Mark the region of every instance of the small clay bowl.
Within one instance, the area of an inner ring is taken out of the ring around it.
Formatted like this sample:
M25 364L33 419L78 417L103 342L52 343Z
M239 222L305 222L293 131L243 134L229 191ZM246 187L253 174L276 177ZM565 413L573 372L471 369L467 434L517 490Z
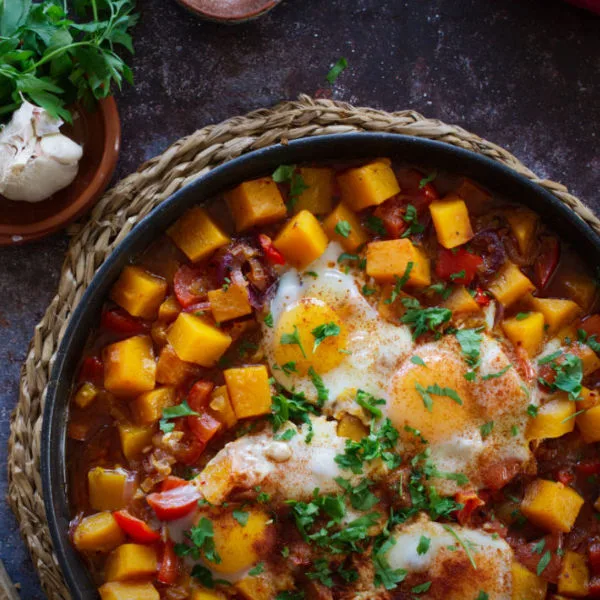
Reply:
M90 209L106 188L114 172L120 148L121 132L119 116L115 100L110 97L99 101L96 111L90 112L84 111L77 108L73 110L73 125L63 125L61 131L83 146L83 156L79 164L79 171L74 181L68 186L47 199L37 203L19 202L11 201L0 195L0 246L18 244L37 239L61 229Z
M241 23L258 18L276 6L282 0L177 0L181 5L202 18L213 21L228 24L236 24Z

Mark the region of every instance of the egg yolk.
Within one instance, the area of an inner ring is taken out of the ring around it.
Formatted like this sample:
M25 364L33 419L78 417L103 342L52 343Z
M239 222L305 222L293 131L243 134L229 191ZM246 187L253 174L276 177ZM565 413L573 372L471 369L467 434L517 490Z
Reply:
M393 376L389 409L389 416L393 424L402 433L406 425L419 430L424 438L433 443L450 439L459 431L478 425L481 419L481 411L472 393L472 385L463 377L466 372L465 364L450 353L442 352L428 355L426 359L426 366L416 365L407 360ZM441 393L438 387L452 390L451 394L458 397L459 401Z
M346 330L338 314L324 302L313 298L304 298L289 307L283 312L276 325L275 336L276 344L274 353L276 362L280 366L293 362L296 372L302 375L306 375L311 367L319 374L326 373L339 365L345 357L344 352L346 348L347 337Z

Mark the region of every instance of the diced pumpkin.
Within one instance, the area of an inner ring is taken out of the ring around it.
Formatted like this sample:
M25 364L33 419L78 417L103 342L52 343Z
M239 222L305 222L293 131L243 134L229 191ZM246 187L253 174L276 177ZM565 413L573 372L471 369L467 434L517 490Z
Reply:
M328 244L328 239L319 222L313 214L305 210L295 215L284 227L279 233L273 242L275 248L281 252L289 263L298 269L303 269L323 254Z
M79 551L107 552L112 550L123 542L125 538L124 534L111 512L106 511L94 514L84 518L81 521L76 527L73 536L73 540L74 544Z
M157 567L157 560L156 551L153 546L130 543L126 543L121 545L112 552L107 560L105 568L105 579L108 581L124 581L134 579L147 578L151 577L156 573Z
M169 342L181 360L198 364L205 367L212 367L229 347L232 341L230 336L201 318L188 313L181 313L171 327L167 336Z
M354 416L349 414L344 414L340 420L337 429L337 436L348 438L356 442L360 441L367 436L369 432L367 427L361 422L361 420Z
M176 400L175 389L172 387L161 387L136 397L132 407L137 423L144 425L152 424L162 417L163 408L174 405Z
M226 384L215 388L212 393L209 405L209 411L212 416L224 424L226 428L231 428L236 425L238 420L232 406Z
M505 215L512 232L515 237L520 253L525 255L530 248L534 238L538 220L538 216L533 211L523 208L511 209L506 211Z
M158 319L165 322L169 323L175 320L178 315L181 311L181 307L175 296L170 296L164 300L159 307L158 314Z
M594 443L600 441L600 405L587 409L584 413L577 415L576 420L577 426L585 443Z
M542 313L538 312L530 312L523 318L514 317L503 320L501 325L504 332L513 345L524 349L529 357L535 356L540 350L544 337L544 317Z
M600 359L598 356L588 345L580 343L573 343L568 349L569 352L577 356L581 359L583 372L585 377L600 368Z
M232 477L232 466L231 459L227 456L221 456L210 461L201 474L199 478L199 487L203 497L212 504L221 504L226 498L229 492L235 484Z
M512 591L511 600L544 600L546 597L548 584L547 581L533 573L516 561L512 562Z
M128 473L124 470L119 468L115 469L107 469L100 467L96 467L88 470L88 486L90 506L95 510L102 511L109 510L114 511L119 510L125 506L127 501L126 494L126 489L128 477Z
M140 426L129 423L119 422L118 427L123 455L129 460L138 458L144 449L151 445L153 436L156 432L156 427L153 425L146 425Z
M218 563L210 563L210 568L218 573L231 574L247 569L259 561L261 554L267 554L269 548L274 540L272 521L271 516L264 511L256 508L247 508L248 518L244 527L234 518L231 511L222 511L217 518L212 519L215 549L222 561Z
M558 580L558 592L566 595L570 597L582 598L588 596L589 572L585 555L567 549L564 555Z
M260 416L271 412L271 394L268 371L264 365L257 365L245 367L228 369L224 371L224 375L231 403L238 419Z
M227 600L226 596L220 592L215 590L201 589L193 589L191 595L191 600Z
M161 348L167 344L167 333L169 324L162 321L157 320L152 323L150 335L154 343L157 347Z
M208 297L212 314L215 321L219 323L240 317L248 315L252 313L252 307L249 302L248 291L245 286L232 283L226 289L222 288L208 292Z
M349 252L355 251L358 247L367 242L368 236L355 213L342 203L339 203L337 207L330 213L323 223L323 227L330 240L340 243L345 250Z
M74 398L75 404L81 408L85 408L91 404L96 398L98 396L99 390L94 384L87 382L80 386Z
M383 318L392 323L397 324L399 319L405 314L406 308L402 301L413 297L403 291L397 292L394 285L390 283L382 285L381 294L377 305L377 309L379 313Z
M527 439L540 439L557 438L574 430L575 420L574 415L576 411L575 403L569 400L566 394L559 394L557 398L551 400L539 408L536 417L529 421L527 428L526 435Z
M526 488L524 499L521 504L521 511L526 518L539 527L552 531L569 532L573 526L583 504L584 500L575 490L560 483L542 479L537 479Z
M246 600L270 600L283 597L278 592L292 588L294 583L290 575L266 571L254 576L246 576L235 584L236 591ZM285 598L292 597L296 596L285 596Z
M580 312L580 307L574 302L570 300L551 298L538 298L530 295L526 300L526 304L533 310L543 314L544 320L548 327L547 331L549 335L553 335L576 318Z
M507 261L500 270L498 274L489 287L489 291L493 294L498 301L505 306L509 306L529 293L535 291L535 286L521 271L514 263Z
M321 168L303 167L299 169L299 173L304 183L307 187L296 199L293 209L295 213L306 210L316 215L326 214L331 211L335 184L335 174L333 169L327 168Z
M225 197L236 225L236 229L239 233L252 227L273 223L285 218L287 211L283 198L276 183L269 177L261 178L244 182L226 194Z
M592 390L584 386L583 386L580 394L580 398L577 402L577 410L584 410L590 409L600 404L600 392L597 390Z
M152 583L148 582L128 582L112 581L101 586L98 591L102 600L160 600L160 595Z
M155 385L156 367L151 339L147 336L136 336L115 343L108 346L103 350L104 372L104 386L107 390L116 395L133 396L153 389Z
M126 266L122 271L118 279L111 289L110 298L129 313L134 316L149 320L156 318L161 304L164 300L167 290L167 282L161 277L151 274L137 266Z
M343 202L356 212L360 211L370 206L378 205L400 192L400 188L392 167L382 160L377 160L363 166L349 169L340 174L337 178Z
M460 286L453 290L450 296L443 302L443 306L451 310L455 314L462 314L479 312L481 307L477 303L474 298L464 286Z
M421 288L430 285L431 281L429 260L420 248L416 247L409 239L395 239L397 240L375 241L367 245L366 255L367 261L366 270L367 274L379 282L394 282L397 277L401 277L406 273L409 263L413 263L405 287Z
M167 230L167 234L192 262L198 261L210 255L217 249L229 243L230 239L220 228L202 207L194 207L186 212L176 223Z
M590 277L586 275L578 273L565 273L560 279L559 283L561 291L569 298L574 301L586 312L591 308L597 293L597 287L595 281Z
M184 383L186 379L194 375L199 368L188 362L181 360L170 345L166 345L160 352L157 366L156 381L161 384L174 386L178 386Z
M463 199L454 194L450 194L442 199L433 201L429 207L433 222L436 231L438 242L444 247L450 249L466 243L473 237L473 232L470 221L467 207Z

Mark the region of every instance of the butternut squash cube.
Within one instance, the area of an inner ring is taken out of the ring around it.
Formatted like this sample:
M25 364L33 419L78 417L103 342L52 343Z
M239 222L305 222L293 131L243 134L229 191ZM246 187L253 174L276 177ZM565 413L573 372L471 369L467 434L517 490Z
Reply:
M104 387L114 395L133 396L153 389L155 385L156 367L151 339L147 336L134 336L107 346L103 349L104 369Z
M575 420L573 416L576 412L575 402L568 400L567 395L560 393L558 397L548 402L539 408L537 415L528 424L526 434L527 440L536 439L558 438L574 430Z
M378 159L366 165L348 170L338 175L337 179L341 193L342 201L356 212L360 211L370 206L378 205L400 192L400 187L393 170L388 163Z
M600 392L597 390L592 390L582 385L582 389L580 395L580 399L576 403L578 410L587 410L592 408L600 404Z
M178 315L181 311L181 307L175 296L170 296L164 300L159 307L158 314L158 319L165 322L169 323L175 320Z
M75 396L74 400L75 404L81 408L85 408L91 404L95 400L98 395L99 391L97 387L91 383L87 382L82 384Z
M272 573L265 572L255 576L246 576L235 584L236 591L240 593L243 598L247 600L269 600L278 597L278 592L282 589L278 586L281 582L281 577Z
M568 349L569 352L577 356L581 359L584 376L588 375L600 368L600 359L596 353L587 345L579 343L573 343Z
M589 574L586 557L579 553L567 549L564 556L558 580L558 592L566 595L570 597L582 598L588 596Z
M237 419L260 416L271 412L271 394L268 371L264 365L257 365L245 367L228 369L224 371L224 375L229 395Z
M406 286L416 288L425 287L431 284L430 269L430 262L423 252L408 239L396 239L398 240L376 241L367 244L366 256L367 260L366 270L367 274L379 282L394 282L397 277L402 277L408 268L408 264L413 263L410 271Z
M191 600L227 600L226 596L216 590L200 589L193 589L191 596Z
M74 544L79 551L106 552L110 551L122 543L125 539L124 533L111 513L107 511L94 514L82 519L75 529L73 537Z
M139 458L145 448L149 447L152 443L152 439L157 429L155 426L151 425L138 426L133 424L121 422L118 427L123 455L129 460Z
M355 416L348 414L344 414L340 420L337 429L337 436L348 438L354 441L359 442L368 435L369 432L367 428L360 419Z
M174 387L161 387L136 397L132 407L137 423L143 425L153 424L162 417L163 408L174 405L176 400Z
M580 414L576 417L577 426L585 443L592 443L600 441L600 406L595 406L588 409L584 413Z
M519 250L523 255L527 253L533 241L538 221L538 216L534 212L524 208L511 209L506 211L505 216L510 226L512 232L516 239Z
M249 302L248 291L245 286L235 284L231 284L225 289L221 288L216 290L212 290L208 292L208 297L212 314L216 322L220 323L243 316L248 315L252 313L252 307Z
M216 224L204 209L200 207L194 207L188 211L172 226L167 230L167 234L192 262L198 261L210 255L217 249L229 243L230 239Z
M188 362L181 360L170 345L166 345L160 352L157 366L156 381L161 384L174 386L178 386L184 383L186 379L193 376L197 372L198 367Z
M578 273L567 273L560 279L559 283L562 293L569 298L574 301L586 312L591 308L597 293L597 287L595 281L590 277L586 275Z
M105 577L107 581L124 581L133 579L148 578L152 577L155 573L157 569L157 560L156 551L154 547L146 545L131 543L127 543L121 545L112 552L107 560L105 568Z
M547 581L538 576L516 561L512 562L512 591L511 600L545 600L547 592Z
M464 200L455 194L450 194L440 200L436 200L430 204L430 211L439 243L444 247L450 249L464 244L470 240L473 236L468 210Z
M111 299L133 316L149 320L156 318L158 314L158 310L165 297L167 290L167 282L162 278L151 274L137 266L128 266L123 269L120 276L112 288L110 294Z
M101 586L98 591L102 600L160 600L160 595L152 583L148 582L126 582L112 581Z
M472 296L464 286L458 286L443 303L443 307L450 309L455 314L463 314L479 312L480 311L480 307Z
M340 243L346 251L352 252L368 241L368 236L355 213L342 203L336 207L323 222L323 227L330 240Z
M303 269L323 254L328 244L328 239L319 222L313 214L305 210L300 212L291 219L278 234L274 241L274 245L283 255L290 264L298 269Z
M231 337L216 327L208 323L203 319L187 313L181 313L171 327L167 336L169 342L181 360L198 364L205 367L212 367L232 343Z
M299 169L299 173L304 183L307 187L298 197L294 205L293 209L295 213L306 210L316 215L326 214L330 212L332 208L335 183L335 174L333 169L327 168L321 168L303 167Z
M533 310L543 314L545 323L548 325L548 334L553 335L576 318L581 311L579 306L574 301L561 299L549 298L538 298L533 296L529 296L526 301L529 307Z
M88 486L90 506L94 509L100 511L110 510L113 511L119 510L125 506L127 500L125 496L128 474L124 469L107 469L100 467L96 467L88 470Z
M215 388L212 393L209 405L209 413L215 418L224 424L226 428L230 428L236 425L238 420L232 406L226 384Z
M260 226L276 222L284 218L288 213L282 196L276 183L269 176L244 182L226 194L225 197L236 226L236 231L240 232L256 226Z
M507 261L500 270L497 276L489 287L489 291L494 295L499 302L505 306L509 306L527 294L535 290L535 286L521 271L514 263Z
M200 491L205 499L212 504L221 504L226 498L235 485L235 481L232 475L232 464L231 459L227 456L221 456L210 461L202 472L198 479Z
M575 490L560 483L541 479L537 479L527 487L521 506L521 511L526 518L539 527L552 531L569 532L573 526L583 504L584 500Z
M531 312L525 317L521 319L515 317L506 319L502 321L502 328L505 334L514 345L522 348L526 351L529 357L535 356L540 350L544 337L544 316L538 312Z

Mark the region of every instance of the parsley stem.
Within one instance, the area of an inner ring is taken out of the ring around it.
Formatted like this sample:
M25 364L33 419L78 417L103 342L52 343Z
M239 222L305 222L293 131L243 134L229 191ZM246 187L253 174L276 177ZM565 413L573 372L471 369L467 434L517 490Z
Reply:
M76 47L88 46L97 47L98 44L87 41L83 41L79 42L75 42L71 44L58 48L51 52L47 54L37 62L32 65L27 69L24 70L23 73L29 73L36 70L37 68L50 61L57 56L67 51Z

